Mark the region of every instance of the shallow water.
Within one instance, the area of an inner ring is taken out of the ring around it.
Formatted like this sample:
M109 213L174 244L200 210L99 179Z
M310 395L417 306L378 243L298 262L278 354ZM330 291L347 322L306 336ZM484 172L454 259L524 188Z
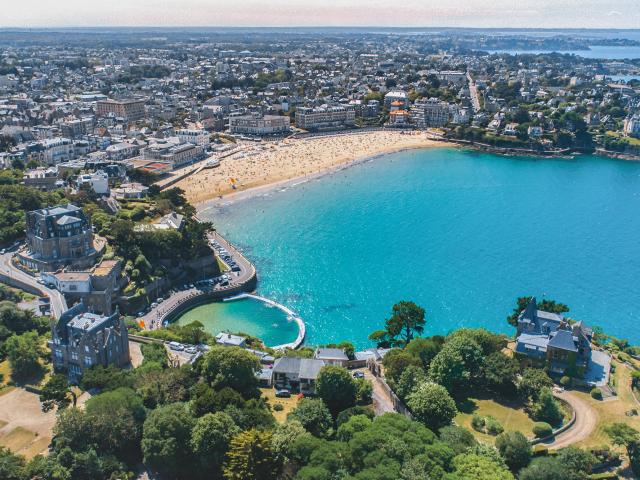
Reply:
M292 342L296 339L298 332L297 324L293 321L287 319L287 315L277 308L272 307L256 300L246 299L228 302L216 302L196 307L190 310L180 317L177 324L184 325L197 320L203 323L206 331L215 335L220 332L244 333L261 338L267 346L274 346Z

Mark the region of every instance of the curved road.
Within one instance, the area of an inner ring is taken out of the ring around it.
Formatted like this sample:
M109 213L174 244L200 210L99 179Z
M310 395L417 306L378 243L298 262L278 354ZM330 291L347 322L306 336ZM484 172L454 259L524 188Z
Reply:
M48 296L51 302L51 312L53 317L57 319L69 308L63 295L58 291L37 283L37 278L30 275L14 267L11 260L15 253L13 250L0 256L0 273L8 277L22 282L32 287L41 292L42 296Z
M543 442L540 444L553 449L558 449L566 447L584 440L592 433L595 428L598 418L597 412L586 402L572 392L564 391L564 392L555 394L555 396L565 401L571 405L576 414L576 418L575 422L570 428L558 435L550 443Z

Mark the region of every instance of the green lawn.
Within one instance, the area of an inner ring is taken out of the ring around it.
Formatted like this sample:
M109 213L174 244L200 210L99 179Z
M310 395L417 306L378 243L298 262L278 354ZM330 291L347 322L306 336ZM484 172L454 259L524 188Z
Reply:
M640 410L640 406L633 396L631 389L631 368L614 360L617 369L614 375L618 396L608 400L602 401L593 399L588 392L584 392L576 391L575 394L588 403L597 412L598 416L596 427L590 436L585 440L576 445L582 447L592 447L604 445L610 445L610 439L604 431L604 427L609 424L619 422L627 424L640 431L640 416L629 417L625 413L633 409Z
M471 426L471 421L474 414L484 417L491 416L498 420L503 427L505 431L521 431L526 437L531 437L534 423L525 412L523 407L520 403L506 402L498 403L497 401L489 399L469 399L462 408L465 411L460 413L455 417L455 422L459 425L463 426L473 432L477 439L485 443L493 444L495 440L494 436L489 435L475 431Z
M640 146L640 139L632 137L629 137L625 136L618 132L611 131L607 131L606 134L612 137L620 138L621 139L625 139L630 145L635 146Z

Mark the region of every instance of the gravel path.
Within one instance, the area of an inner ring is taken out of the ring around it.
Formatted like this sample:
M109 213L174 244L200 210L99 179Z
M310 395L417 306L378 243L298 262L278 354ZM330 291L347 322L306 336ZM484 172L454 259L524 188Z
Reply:
M596 411L586 402L571 392L565 391L555 395L570 404L576 413L576 421L569 429L555 437L551 443L542 443L549 448L556 449L563 448L584 440L593 432L597 423L598 415Z

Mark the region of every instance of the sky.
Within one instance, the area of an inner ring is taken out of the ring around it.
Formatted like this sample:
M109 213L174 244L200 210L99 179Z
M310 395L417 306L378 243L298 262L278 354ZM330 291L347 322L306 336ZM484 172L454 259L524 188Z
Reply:
M9 27L137 26L380 26L413 27L425 26L524 28L640 28L640 0L0 0L0 26Z

